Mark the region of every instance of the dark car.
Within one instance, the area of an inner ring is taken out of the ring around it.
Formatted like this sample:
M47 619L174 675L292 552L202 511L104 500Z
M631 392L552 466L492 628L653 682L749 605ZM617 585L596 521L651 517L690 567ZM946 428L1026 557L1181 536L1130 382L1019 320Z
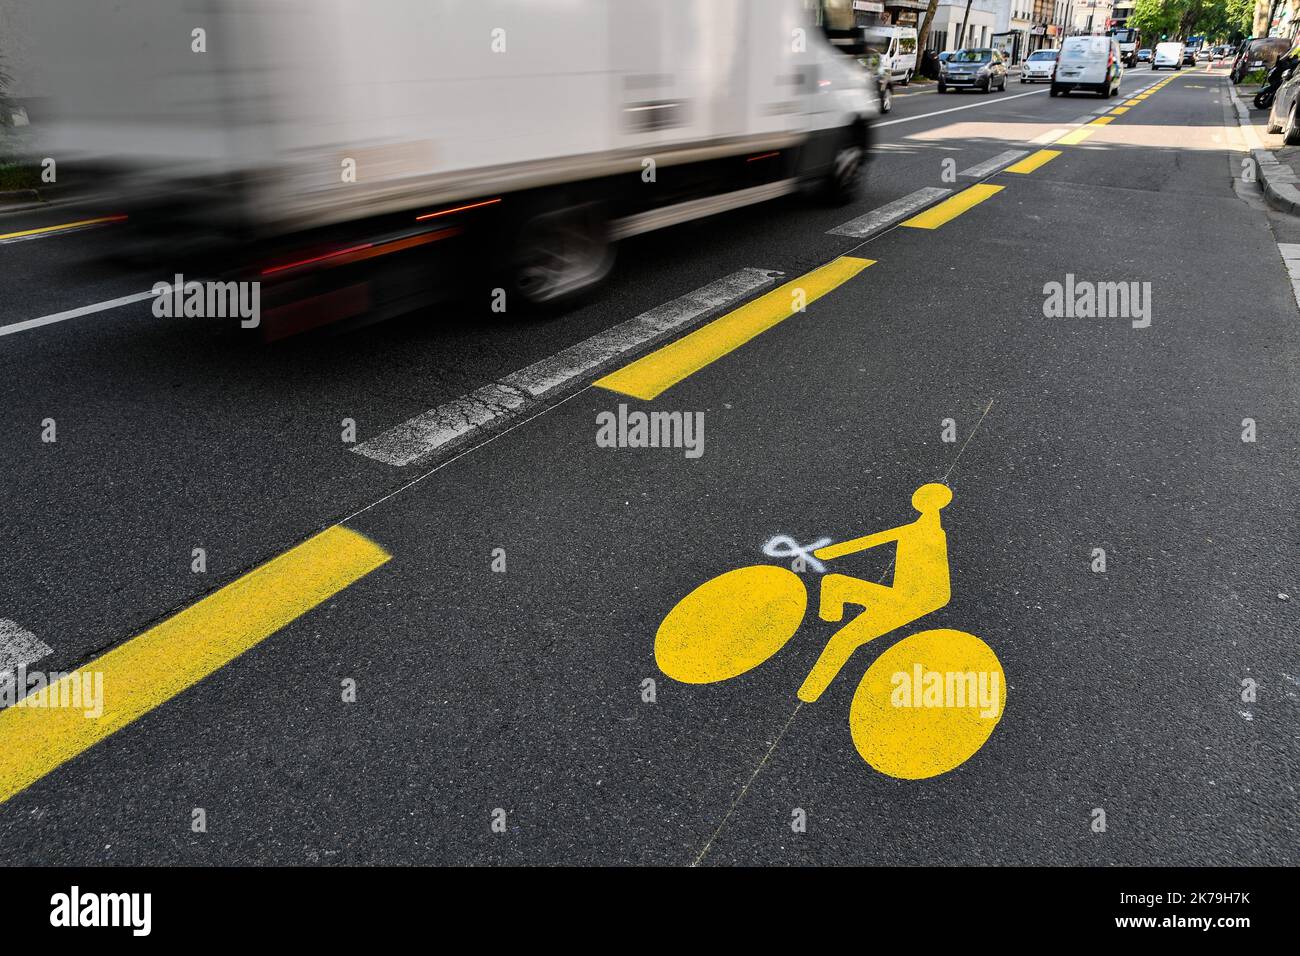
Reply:
M954 51L949 58L941 62L938 92L945 93L950 89L979 89L988 94L995 88L1006 91L1007 71L1000 52L989 48L971 48Z
M1232 82L1240 83L1247 73L1260 69L1271 69L1278 59L1288 51L1292 43L1290 39L1275 37L1261 37L1248 39L1243 45L1234 62L1231 75Z
M1137 62L1150 62L1152 58L1152 50L1144 48L1145 49L1139 49L1137 53Z

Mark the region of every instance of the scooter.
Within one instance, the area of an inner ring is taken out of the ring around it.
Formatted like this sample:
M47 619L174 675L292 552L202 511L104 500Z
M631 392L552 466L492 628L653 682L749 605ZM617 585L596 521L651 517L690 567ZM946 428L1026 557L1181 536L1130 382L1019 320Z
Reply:
M1266 84L1255 96L1253 100L1254 106L1258 109L1270 109L1277 92L1287 73L1300 62L1295 57L1281 57L1268 73Z

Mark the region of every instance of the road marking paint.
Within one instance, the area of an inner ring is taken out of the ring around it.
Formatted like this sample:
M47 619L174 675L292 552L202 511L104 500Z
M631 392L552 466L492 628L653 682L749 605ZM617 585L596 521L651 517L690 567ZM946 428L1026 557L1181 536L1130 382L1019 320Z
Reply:
M997 171L1028 154L1028 150L1010 150L999 154L986 161L959 172L958 176L974 178L983 178Z
M1058 144L1067 145L1077 145L1095 133L1097 129L1086 126L1074 130L1068 133L1055 142Z
M801 291L803 304L809 304L838 287L872 264L874 260L843 256L756 299L667 345L596 381L595 385L617 393L645 400L653 399L667 389L726 355L757 336L797 313L797 300Z
M5 244L91 228L98 226L125 221L128 217L124 215L117 215L91 219L51 226L0 234L0 244Z
M1114 117L1108 116L1102 116L1093 120L1089 125L1098 126L1107 125L1113 122Z
M1283 258L1292 285L1293 293L1297 303L1297 307L1300 307L1300 244L1290 243L1277 243L1278 249Z
M936 229L1001 191L1005 187L986 184L976 184L926 211L902 223L906 227L925 229Z
M310 610L387 562L391 555L363 536L336 524L61 679L44 693L39 690L0 713L0 804L76 756L196 684ZM71 682L83 683L91 674L102 689L102 714L90 718L82 708L47 706L61 697L72 700Z
M1070 125L1076 127L1089 123L1094 118L1094 114L1090 113L1081 116L1072 121Z
M682 328L709 317L772 284L783 274L773 270L746 268L639 315L453 401L440 405L353 447L350 451L399 468L425 459L453 441L491 427L534 406L537 400L581 376L597 371L625 353L655 342Z
M934 187L925 187L910 194L829 230L828 234L847 236L855 238L865 238L883 229L950 194L952 189Z
M1136 97L1125 101L1123 105L1127 107L1131 107L1136 106L1141 101Z
M33 634L11 619L0 619L0 682L11 680L14 673L20 669L38 661L52 652L51 648Z
M1055 142L1061 136L1070 131L1064 128L1056 128L1048 130L1028 141L1031 145L1044 145Z
M1061 151L1042 149L1027 158L1009 167L1004 171L1010 173L1027 174L1031 173L1060 155Z
M1119 106L1110 111L1112 115L1123 115L1129 111L1129 107Z
M0 327L0 336L13 334L98 312L114 309L129 304L154 298L156 293L149 291L102 302L42 317L22 321ZM169 285L167 292L172 291Z
M1040 95L1047 92L1046 88L1008 96L1002 96L995 99L987 100L937 111L882 122L874 123L872 127L877 128L902 123L910 122L958 111L1000 104L1020 97L1032 95Z

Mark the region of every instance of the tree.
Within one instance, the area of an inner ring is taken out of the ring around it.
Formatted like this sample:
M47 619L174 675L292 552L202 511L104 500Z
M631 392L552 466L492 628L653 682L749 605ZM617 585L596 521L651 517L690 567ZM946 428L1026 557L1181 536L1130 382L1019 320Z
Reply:
M918 35L917 48L918 65L922 62L927 42L937 5L937 0L929 0L927 8L925 13L925 17Z
M1193 0L1137 0L1128 20L1128 25L1139 30L1144 36L1150 37L1154 43L1159 37L1177 34L1183 15Z

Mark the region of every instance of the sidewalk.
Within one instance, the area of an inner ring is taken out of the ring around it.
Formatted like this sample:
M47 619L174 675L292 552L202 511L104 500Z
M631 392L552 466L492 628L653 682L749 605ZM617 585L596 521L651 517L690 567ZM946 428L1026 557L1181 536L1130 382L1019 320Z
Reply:
M1233 104L1242 133L1255 160L1258 181L1268 203L1276 209L1300 216L1300 151L1300 146L1286 146L1280 133L1268 133L1266 129L1269 111L1254 108L1252 100L1260 88L1256 85L1233 86L1229 83Z

